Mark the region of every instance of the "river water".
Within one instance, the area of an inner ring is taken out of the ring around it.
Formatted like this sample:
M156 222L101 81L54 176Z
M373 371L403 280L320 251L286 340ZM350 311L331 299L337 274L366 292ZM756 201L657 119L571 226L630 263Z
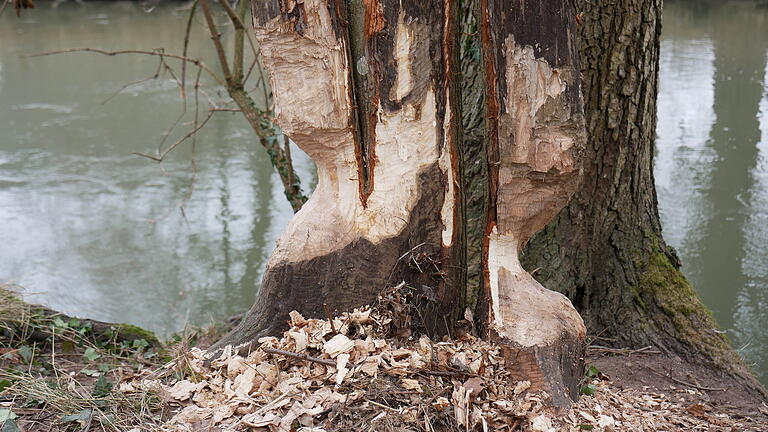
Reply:
M163 136L183 111L176 83L167 76L135 85L103 104L125 84L153 75L158 63L155 58L135 56L105 57L94 54L74 54L22 60L18 55L76 47L153 50L160 47L180 53L188 13L176 10L182 3L158 6L151 10L130 2L76 4L72 2L26 11L20 20L7 11L0 19L0 280L24 287L28 298L63 311L102 320L132 322L166 334L188 324L203 324L245 310L259 284L262 269L275 240L292 213L264 152L246 123L236 113L218 113L198 135L193 159L191 144L183 144L161 165L131 153L154 153ZM213 64L211 42L196 24L189 51ZM166 146L190 130L188 114L166 141ZM311 180L309 159L298 157L299 172Z
M768 55L768 3L728 2L707 6L708 2L670 3L664 9L660 67L660 82L655 173L665 238L678 252L683 263L683 270L739 351L763 376L763 381L768 382L768 238Z
M19 55L76 47L180 51L186 16L179 4L144 6L132 3L68 3L26 11L20 20L7 11L0 19L0 281L24 287L27 298L69 313L109 321L124 321L144 326L166 335L188 324L204 324L246 309L258 288L263 266L280 231L292 214L266 156L247 125L234 113L218 113L198 136L194 150L186 143L160 165L131 153L153 152L183 109L177 87L167 76L135 85L104 102L124 85L154 74L158 61L135 56L115 57L81 54L21 59ZM658 139L655 166L665 236L681 255L685 272L741 353L762 373L768 372L768 123L768 8L752 3L669 2L665 8L660 75ZM211 59L210 42L196 24L191 43L193 55ZM190 129L191 105L187 114L167 139L166 146ZM313 182L312 163L299 153L296 162L300 176ZM210 98L218 97L206 81Z

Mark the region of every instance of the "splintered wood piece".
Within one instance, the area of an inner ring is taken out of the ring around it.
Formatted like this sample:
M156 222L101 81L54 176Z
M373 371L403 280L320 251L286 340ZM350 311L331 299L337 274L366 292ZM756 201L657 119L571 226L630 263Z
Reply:
M578 186L581 168L580 155L585 143L577 50L574 45L574 11L567 0L546 0L535 2L496 0L481 0L481 31L485 58L489 136L488 150L490 203L484 253L486 316L486 324L491 337L501 343L508 367L518 379L531 381L531 389L548 391L556 405L567 405L578 397L578 382L582 375L584 342L586 331L582 319L565 296L546 289L520 266L518 254L530 237L545 226L566 204Z

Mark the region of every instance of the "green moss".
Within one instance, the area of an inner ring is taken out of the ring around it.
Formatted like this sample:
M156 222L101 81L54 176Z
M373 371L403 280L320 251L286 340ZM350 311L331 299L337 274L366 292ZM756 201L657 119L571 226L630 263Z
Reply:
M733 362L735 354L724 335L715 331L718 327L711 313L701 301L691 284L663 251L658 247L654 247L648 258L647 264L642 268L639 284L633 291L640 305L651 319L668 332L673 329L674 336L694 352L701 353L708 353L715 364L726 368ZM664 323L670 323L673 328L666 328ZM649 305L656 306L655 310L649 309Z
M700 301L692 286L678 269L674 267L670 260L663 252L656 250L651 255L647 266L641 277L640 284L643 291L647 290L653 293L655 298L662 299L660 306L668 313L689 316L697 312L703 312L712 317Z
M160 345L160 342L154 333L150 331L134 325L128 324L117 324L114 329L121 339L128 341L131 341L139 339L143 339L153 345Z

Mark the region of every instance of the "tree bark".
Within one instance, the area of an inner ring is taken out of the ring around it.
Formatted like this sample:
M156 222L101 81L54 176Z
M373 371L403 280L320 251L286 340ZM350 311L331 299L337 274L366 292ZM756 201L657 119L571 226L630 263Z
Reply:
M578 0L577 4L586 119L589 143L586 149L584 181L568 207L527 245L522 261L525 268L541 270L535 275L543 285L567 295L578 309L591 333L614 339L616 345L634 347L653 345L693 362L714 365L737 376L750 387L760 387L716 327L711 315L679 270L680 263L673 249L666 245L662 237L653 173L653 149L655 137L659 47L662 0L609 0L597 2Z
M461 191L457 182L460 162L457 151L460 124L457 96L456 8L453 1L353 1L349 13L342 0L253 1L255 32L275 97L276 122L316 162L319 182L314 194L289 223L269 260L257 301L238 327L213 348L250 341L283 329L291 309L310 316L323 316L323 305L343 311L372 302L385 287L404 281L417 290L420 321L415 323L416 330L439 336L448 332L462 303L464 238Z

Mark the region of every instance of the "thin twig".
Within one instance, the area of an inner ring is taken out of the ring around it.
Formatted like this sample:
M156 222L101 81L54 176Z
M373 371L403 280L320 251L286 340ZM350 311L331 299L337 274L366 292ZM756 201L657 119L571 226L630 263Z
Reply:
M164 68L175 82L180 89L180 91L182 91L183 85L180 79L176 77L176 75L173 71L173 70L167 63L163 62ZM186 111L186 98L182 97L183 106L183 110Z
M254 58L243 80L244 83L247 82L251 74L255 67L258 63L258 57L254 57Z
M192 138L190 164L192 171L192 178L191 178L188 192L182 200L179 207L183 217L186 221L186 217L184 209L187 203L191 198L197 178L197 167L195 159L196 151L196 142L197 134L194 134ZM199 118L199 94L201 70L198 67L198 72L196 77L194 89L195 99L194 128L198 128Z
M336 367L336 362L329 359L320 359L303 354L267 347L263 347L261 348L265 353L276 354L301 360L313 362L326 365Z
M674 377L670 375L665 375L657 372L653 372L657 375L661 377L667 378L679 384L704 391L727 391L727 388L710 387L702 386L692 383L681 380Z
M236 13L227 0L218 0L221 5L226 11L236 30L244 30L244 34L248 40L254 57L258 57L258 49L256 48L256 44L251 35L247 30L247 29L251 27L244 24L244 20L248 10L249 2L248 0L243 0L239 5L238 13ZM235 49L237 51L243 52L242 42L241 38L240 47Z
M210 111L215 112L242 112L242 110L237 108L211 108Z
M374 401L369 399L367 399L367 402L384 409L395 412L399 412L400 411L396 409L380 403Z
M162 70L162 67L164 62L162 56L159 63L158 67L154 74L154 75L147 77L143 79L128 83L124 85L105 100L101 102L101 106L107 103L123 91L128 88L132 86L140 84L158 78ZM184 61L183 64L187 64Z
M0 9L0 15L1 17L3 13L8 5L9 4L11 3L11 0L7 0L5 1L4 1L2 6Z
M182 120L186 113L186 109L183 109L177 118L167 131L164 133L163 137L157 146L156 153L159 156L162 152L162 148L168 138Z
M323 308L327 318L328 319L333 333L337 333L332 315L328 306L326 303L323 303Z
M471 372L457 371L438 371L423 369L416 370L408 370L408 372L416 374L421 374L434 376L447 377L472 376L479 376L479 375Z
M653 350L653 346L648 346L638 349L633 350L626 348L612 348L603 346L595 345L591 345L587 347L588 351L604 352L613 354L624 355L626 356L636 354L660 354L661 352L657 350Z
M133 155L141 156L153 160L157 162L162 162L167 154L176 148L180 144L196 134L207 122L213 116L214 112L209 112L208 116L196 127L192 131L188 132L185 136L178 140L161 154L157 156L147 155L149 154L138 152L134 152Z

